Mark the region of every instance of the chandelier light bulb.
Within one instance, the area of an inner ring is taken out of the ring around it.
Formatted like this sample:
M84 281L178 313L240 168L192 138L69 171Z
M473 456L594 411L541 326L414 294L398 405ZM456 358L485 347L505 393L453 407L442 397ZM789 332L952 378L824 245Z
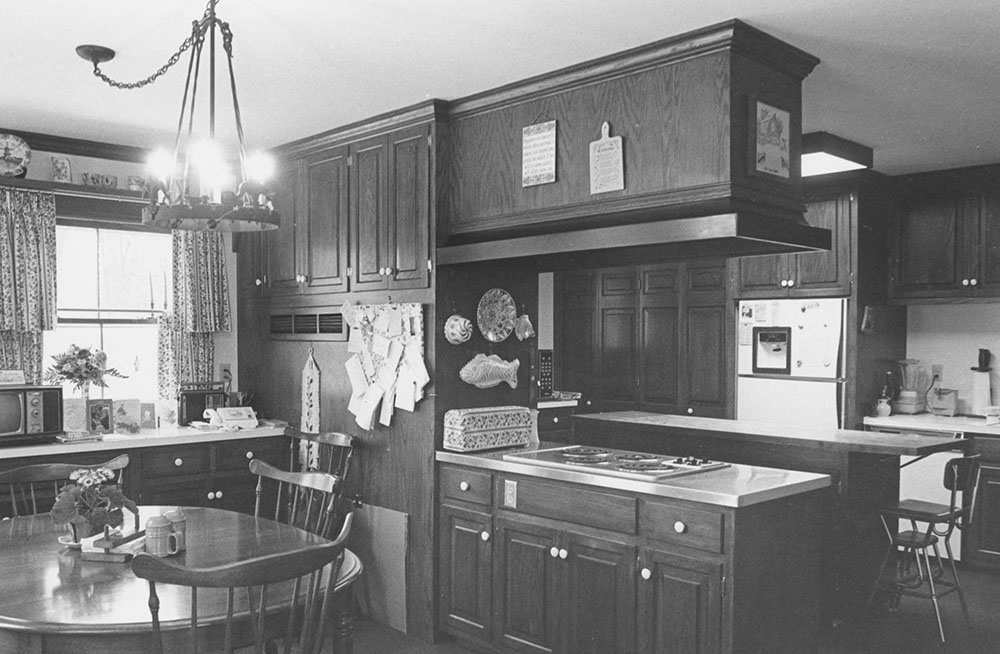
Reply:
M174 159L166 150L158 149L150 154L146 164L148 173L154 178L165 184L170 180L174 173L175 163Z
M266 182L273 176L275 168L274 161L270 156L260 152L256 152L247 157L246 164L246 171L248 179L256 182L262 184Z

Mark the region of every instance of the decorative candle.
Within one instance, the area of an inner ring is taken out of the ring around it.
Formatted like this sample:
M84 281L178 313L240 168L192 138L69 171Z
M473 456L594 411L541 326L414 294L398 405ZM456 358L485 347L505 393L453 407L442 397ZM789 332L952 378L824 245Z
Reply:
M150 310L154 309L155 304L154 303L154 297L152 277L151 271L149 274L148 272L149 280L150 304Z
M164 295L163 302L163 308L165 312L167 309L167 279L166 271L163 272Z

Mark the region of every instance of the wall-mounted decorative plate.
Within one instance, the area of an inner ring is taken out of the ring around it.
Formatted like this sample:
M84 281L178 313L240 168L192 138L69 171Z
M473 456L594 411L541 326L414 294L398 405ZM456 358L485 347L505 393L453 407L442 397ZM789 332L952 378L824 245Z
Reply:
M477 316L478 327L483 335L488 341L496 343L501 342L507 338L513 330L516 318L516 307L512 297L507 291L499 288L494 288L484 293L478 305Z

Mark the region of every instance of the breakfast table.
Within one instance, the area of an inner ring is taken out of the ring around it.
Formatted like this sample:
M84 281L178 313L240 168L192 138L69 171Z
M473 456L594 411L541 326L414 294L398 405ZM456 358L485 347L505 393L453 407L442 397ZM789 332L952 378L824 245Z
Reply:
M91 651L124 652L151 651L152 637L148 582L133 575L130 563L82 560L80 551L59 542L67 527L54 524L49 513L0 520L0 563L3 581L0 596L0 651L28 654L78 654ZM290 550L326 541L317 535L272 520L220 509L183 507L186 520L186 550L173 556L180 562L195 567L212 566ZM353 585L362 572L362 563L347 549L337 578L332 613L334 652L352 653ZM159 585L160 617L166 651L187 651L191 591L187 587ZM226 589L199 589L198 602L200 639L210 644L220 639L226 611ZM139 523L172 507L143 506L139 508ZM283 601L272 594L268 604L285 608L288 598ZM126 526L132 523L134 516L126 515Z

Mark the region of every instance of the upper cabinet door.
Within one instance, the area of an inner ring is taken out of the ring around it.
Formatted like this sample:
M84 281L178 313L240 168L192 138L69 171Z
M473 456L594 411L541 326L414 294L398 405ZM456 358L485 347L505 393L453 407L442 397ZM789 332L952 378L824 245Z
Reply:
M429 286L430 234L430 131L428 126L421 126L389 134L389 184L388 228L385 235L387 276L390 280L390 288L425 288Z
M738 293L740 297L785 297L788 293L788 285L789 255L767 255L759 256L742 257L732 260L737 269Z
M300 233L306 229L307 221L305 194L305 164L302 159L282 164L276 179L274 204L280 220L279 229L264 234L266 270L265 294L270 295L280 295L297 294L300 290L301 277L300 264L302 256L300 244L304 238Z
M896 290L898 294L913 297L929 297L952 294L961 287L961 236L960 225L964 204L960 195L949 193L912 198L901 211L899 222L899 277Z
M976 235L979 249L978 268L974 275L980 293L988 291L991 296L1000 293L1000 191L991 186L982 193L979 218L979 229Z
M353 237L350 244L351 262L353 270L351 288L355 291L384 289L388 287L386 268L390 265L385 252L386 235L388 227L387 211L388 193L387 181L388 161L387 137L381 136L361 141L351 147L351 220Z
M331 292L347 291L349 203L348 167L348 147L339 147L311 158L308 163L308 225L306 231L308 237L303 247L305 254L303 265L304 280L310 289Z
M807 198L805 220L811 226L829 229L831 233L831 249L827 251L797 254L790 257L789 282L790 294L797 296L816 295L846 295L850 294L851 246L851 218L856 199L852 193L844 191L828 193Z

